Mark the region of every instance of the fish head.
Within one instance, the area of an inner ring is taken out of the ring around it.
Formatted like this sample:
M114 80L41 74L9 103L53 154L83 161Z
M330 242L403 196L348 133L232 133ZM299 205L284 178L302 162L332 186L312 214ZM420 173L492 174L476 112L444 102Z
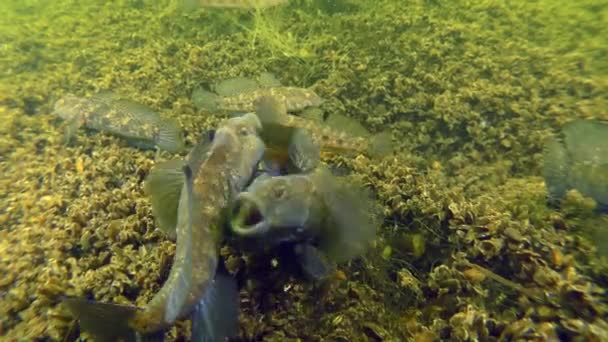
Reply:
M76 96L72 94L68 94L57 100L55 104L54 103L53 113L61 118L65 120L69 120L76 116L80 114L79 109L82 105L85 100Z
M251 184L246 191L239 194L234 203L230 223L232 234L241 239L263 240L266 245L274 245L284 241L294 241L306 234L307 224L314 211L313 207L314 187L309 178L305 175L272 176L268 175L261 175Z
M319 106L325 102L325 100L315 93L313 90L305 88L297 88L293 87L295 88L290 88L290 91L288 93L288 99L299 102L301 107L304 108L311 107L315 107Z
M237 164L234 167L234 171L241 175L242 181L239 187L244 187L246 182L249 182L251 176L256 168L264 153L265 145L260 136L262 126L256 115L252 113L248 113L241 116L231 118L225 121L215 133L215 139L229 136L237 142L235 145L236 151L235 160Z

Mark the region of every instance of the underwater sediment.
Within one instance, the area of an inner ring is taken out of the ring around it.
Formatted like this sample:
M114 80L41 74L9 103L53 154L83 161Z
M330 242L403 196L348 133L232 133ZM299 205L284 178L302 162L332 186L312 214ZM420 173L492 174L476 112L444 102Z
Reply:
M157 228L142 183L154 164L177 155L134 148L117 136L81 131L70 145L64 145L63 124L53 113L54 102L69 93L85 97L110 89L179 122L189 148L197 142L202 132L215 127L226 116L195 108L191 100L192 90L232 77L273 73L285 85L310 88L326 101L320 107L330 120L332 114L352 117L372 132L391 131L396 151L379 160L362 155L323 154L323 162L371 189L385 217L373 247L365 256L340 266L333 276L321 283L306 282L290 273L280 260L252 258L229 246L221 249L229 269L243 279L240 291L240 338L258 340L376 340L567 339L606 340L607 292L606 239L588 227L608 228L606 216L594 210L596 203L573 190L566 194L559 208L547 204L548 192L541 176L543 141L574 118L608 120L608 80L606 16L608 9L603 1L565 2L535 1L522 3L450 1L298 1L262 11L181 10L169 2L144 1L107 2L2 3L0 27L0 216L0 333L5 340L36 339L77 340L79 329L60 302L62 294L142 307L161 287L172 264L175 247ZM181 321L166 334L169 340L189 337L189 326Z

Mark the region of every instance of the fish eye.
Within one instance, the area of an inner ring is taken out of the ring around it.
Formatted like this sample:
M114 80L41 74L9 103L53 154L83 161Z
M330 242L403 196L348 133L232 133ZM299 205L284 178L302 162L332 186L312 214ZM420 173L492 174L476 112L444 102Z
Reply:
M283 199L281 198L285 197L286 191L286 189L284 185L280 185L280 186L275 187L273 191L274 196L278 199Z
M250 135L249 134L249 129L248 131L247 127L240 127L238 133L239 131L239 135L244 136Z

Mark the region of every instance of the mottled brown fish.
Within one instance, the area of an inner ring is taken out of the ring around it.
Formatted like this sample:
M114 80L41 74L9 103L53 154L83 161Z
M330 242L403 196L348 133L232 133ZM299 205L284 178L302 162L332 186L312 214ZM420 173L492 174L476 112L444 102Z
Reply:
M324 277L333 268L333 264L347 261L362 254L374 238L376 229L376 211L370 198L363 188L340 180L321 166L308 173L272 177L267 174L257 177L246 190L238 195L231 211L231 230L236 242L246 248L265 251L284 244L293 245L293 252L305 275L315 279Z
M197 6L200 7L227 8L241 8L246 9L261 8L265 8L285 4L289 1L285 0L185 0L185 4L188 8L192 8Z
M150 108L110 92L102 92L90 97L80 97L69 94L58 100L54 107L54 113L63 119L67 121L66 132L66 140L71 140L77 132L78 128L84 126L90 129L109 133L124 138L129 143L140 148L151 148L155 147L172 152L179 152L185 149L181 130L174 120L162 117Z
M280 98L269 96L264 96L257 99L254 110L264 125L263 138L266 143L269 144L269 148L287 146L285 139L292 139L294 135L293 129L298 129L305 130L312 140L312 143L320 147L321 151L331 151L344 152L353 151L375 157L389 153L392 147L390 134L386 133L381 133L371 137L355 137L331 127L326 126L320 123L300 117L288 114L285 102ZM298 153L293 150L289 153Z
M323 103L323 99L317 95L314 91L304 88L280 86L281 85L267 86L247 78L236 78L226 80L215 86L217 93L213 93L198 87L192 94L192 101L197 108L212 111L217 110L233 112L250 112L255 110L255 101L262 97L269 96L277 98L285 104L285 109L289 112L297 112L309 107L319 106Z
M231 199L243 190L252 177L256 166L263 154L264 144L258 135L261 125L255 114L247 114L243 116L229 119L216 130L210 142L204 142L196 146L190 153L185 163L170 163L159 165L154 177L146 180L147 193L152 197L153 206L162 204L154 210L155 215L175 215L176 246L175 259L168 278L159 291L144 308L92 302L80 299L64 299L65 303L80 321L83 329L99 340L115 341L121 338L133 339L137 333L151 337L174 324L176 320L192 316L192 340L209 341L222 341L238 332L238 295L234 279L216 272L218 265L219 245L223 237L222 230L227 220L225 212ZM180 198L176 207L175 198Z

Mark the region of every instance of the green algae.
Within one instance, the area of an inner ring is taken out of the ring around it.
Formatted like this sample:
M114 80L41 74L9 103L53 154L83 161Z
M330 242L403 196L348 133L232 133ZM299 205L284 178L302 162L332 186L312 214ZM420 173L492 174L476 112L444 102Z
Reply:
M0 334L7 339L45 337L57 340L77 338L70 318L57 301L62 294L89 296L98 300L142 305L159 289L167 274L175 248L157 230L141 185L158 156L131 148L119 139L101 134L81 138L77 146L63 147L61 128L51 114L53 102L65 94L89 95L110 88L179 121L191 146L203 131L216 125L220 118L196 111L189 99L192 89L231 77L273 72L285 84L312 88L326 100L323 111L354 118L373 131L391 130L397 143L396 154L380 162L334 155L324 161L348 170L374 190L386 218L374 247L365 258L351 262L324 284L311 284L292 277L281 260L278 267L229 248L225 251L246 280L241 308L241 337L271 340L371 340L499 338L606 338L606 262L594 254L592 226L601 226L606 218L594 212L592 202L570 193L564 209L548 207L540 172L543 141L554 129L575 118L607 119L608 83L606 5L600 0L576 2L428 1L343 1L337 8L324 1L299 1L271 13L201 11L185 13L168 1L125 1L106 2L2 2L0 29L0 195L0 293ZM528 290L500 283L474 270L472 262ZM171 339L187 336L189 330L182 323L168 332ZM402 247L413 236L424 241L424 250ZM391 245L392 255L381 255Z

